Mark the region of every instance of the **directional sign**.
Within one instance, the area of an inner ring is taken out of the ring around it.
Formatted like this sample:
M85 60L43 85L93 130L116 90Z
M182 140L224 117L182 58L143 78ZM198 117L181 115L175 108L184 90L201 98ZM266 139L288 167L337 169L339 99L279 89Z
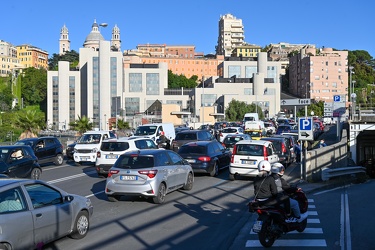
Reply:
M310 105L311 103L311 99L282 99L280 102L281 105L286 106L291 106L306 105Z
M314 139L313 134L313 121L312 117L308 117L304 118L299 118L298 129L298 139L301 140L312 140Z

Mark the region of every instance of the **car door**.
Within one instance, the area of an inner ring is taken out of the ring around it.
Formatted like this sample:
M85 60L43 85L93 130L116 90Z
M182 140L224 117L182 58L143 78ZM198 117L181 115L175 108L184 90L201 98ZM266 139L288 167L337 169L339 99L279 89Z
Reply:
M225 167L229 165L229 163L228 158L229 158L225 149L219 142L215 142L211 144L213 148L213 150L215 154L219 161L219 167L220 169Z
M45 149L44 156L45 162L53 162L54 160L55 155L57 146L56 143L56 141L52 138L46 138L44 141Z
M16 148L12 151L10 153L7 160L9 176L11 177L22 178L29 178L31 171L33 165L31 157L28 157L28 155L24 148L20 147L22 148ZM22 158L14 158L12 157L12 153L20 150L22 153Z
M171 164L171 168L173 168L173 170L171 170L171 173L173 173L174 183L175 186L178 186L185 183L186 181L186 170L185 172L184 167L183 158L175 152L167 150L169 151L166 151L169 156Z
M43 139L39 139L34 143L33 148L34 152L38 159L38 162L41 164L45 162L46 154L46 152L45 143ZM44 146L39 146L39 145L43 145Z
M276 155L276 150L273 144L271 142L267 147L268 160L271 164L274 163L278 162L279 160L279 158L277 154Z
M49 242L67 235L70 231L73 221L75 220L72 207L70 202L64 202L64 199L60 192L46 185L39 183L26 185L25 188L30 199L32 206L31 212L33 217L34 225L35 243L44 242Z

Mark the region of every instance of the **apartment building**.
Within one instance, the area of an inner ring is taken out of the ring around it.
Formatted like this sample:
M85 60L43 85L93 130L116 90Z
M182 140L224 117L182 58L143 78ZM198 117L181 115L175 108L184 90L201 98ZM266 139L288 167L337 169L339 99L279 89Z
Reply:
M18 45L17 48L17 56L21 64L25 66L25 68L31 67L38 68L43 68L47 70L48 68L48 52L34 46L26 44L22 44L24 45Z
M301 49L299 53L291 57L289 61L289 92L301 98L315 99L316 101L333 102L334 95L348 96L348 51L335 51L331 48L323 48L317 51L315 48L307 48L305 49Z
M261 51L261 46L249 44L243 44L245 45L240 45L237 47L233 49L231 56L233 57L252 58L256 58Z
M242 23L242 19L238 19L234 16L230 14L225 15L220 17L219 24L219 30L218 41L216 47L216 55L224 55L225 57L229 57L232 55L232 51L238 46L243 45L245 37L244 34L244 27Z
M12 45L12 44L2 40L0 40L0 77L5 77L10 75L11 74L15 75L18 71L22 70L24 67L20 62L20 61L17 57L17 50L16 46Z

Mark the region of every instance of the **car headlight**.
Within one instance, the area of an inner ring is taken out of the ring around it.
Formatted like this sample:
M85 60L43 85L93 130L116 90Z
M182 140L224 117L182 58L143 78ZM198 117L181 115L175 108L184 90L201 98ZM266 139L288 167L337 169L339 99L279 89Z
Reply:
M95 153L99 150L97 148L93 148L91 152L94 153Z
M86 200L86 205L87 207L91 207L92 205L92 203L90 199L88 197Z

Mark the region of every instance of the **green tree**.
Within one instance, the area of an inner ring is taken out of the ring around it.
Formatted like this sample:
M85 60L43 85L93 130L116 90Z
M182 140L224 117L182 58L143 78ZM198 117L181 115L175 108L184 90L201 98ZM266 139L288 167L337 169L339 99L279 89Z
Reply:
M225 116L228 121L242 121L245 114L246 113L258 113L259 117L259 119L264 119L264 115L261 108L255 104L246 104L246 103L242 101L238 101L233 99L228 105L228 106L225 111Z
M324 102L322 101L318 101L320 102L312 103L310 104L312 105L307 106L307 116L311 116L311 112L313 111L314 112L314 116L317 116L322 117L324 114ZM297 111L297 117L304 117L306 116L305 111L305 107L301 108Z
M19 139L36 137L41 129L44 125L44 113L38 110L32 109L24 109L18 111L14 113L14 117L13 124L15 127L20 129L23 131Z
M93 122L89 121L91 120L85 116L80 117L78 114L78 119L73 122L72 121L69 125L72 130L78 131L80 135L81 135L87 131L92 130L93 128Z
M178 88L182 88L180 87L187 88L195 88L197 85L197 81L198 77L195 75L194 75L188 79L183 75L178 75L174 74L171 70L168 70L168 87L169 89Z
M11 84L9 77L3 77L5 78L0 78L0 111L7 111L11 110L12 106L12 102L14 97L12 93Z
M120 130L130 129L129 122L125 122L124 119L118 119L117 122L117 129ZM112 124L112 127L116 127L116 124Z
M75 69L79 63L79 53L75 52L77 51L71 50L73 51L68 51L63 55L61 55L54 53L51 58L48 59L49 70L58 70L58 62L61 61L66 61L70 62L70 67L71 69Z
M21 90L22 91L21 95L23 99L24 106L33 105L45 106L47 98L47 71L43 69L38 69L31 67L24 70L21 76L22 87Z

